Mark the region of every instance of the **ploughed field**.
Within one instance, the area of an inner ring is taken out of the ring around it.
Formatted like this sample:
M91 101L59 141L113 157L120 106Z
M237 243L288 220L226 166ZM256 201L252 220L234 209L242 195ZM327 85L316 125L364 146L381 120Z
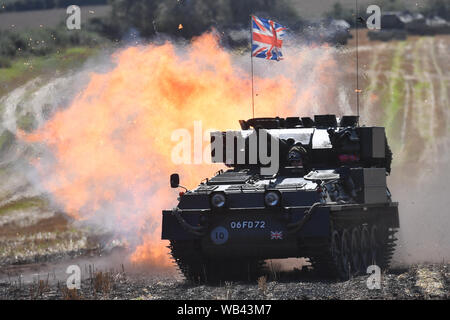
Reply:
M431 37L410 36L404 41L378 42L371 42L367 40L366 31L361 31L359 55L362 87L361 100L361 115L363 123L382 125L386 126L389 142L394 153L394 175L401 175L428 166L438 166L446 163L450 153L450 57L448 53L450 49L450 35L442 35ZM354 44L356 38L352 38L350 46Z

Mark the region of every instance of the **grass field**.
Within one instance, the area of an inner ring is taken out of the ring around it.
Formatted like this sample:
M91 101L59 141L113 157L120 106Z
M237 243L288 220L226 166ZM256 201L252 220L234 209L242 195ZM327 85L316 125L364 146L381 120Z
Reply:
M18 80L22 78L26 78L29 79L38 74L42 74L43 72L51 70L55 71L62 70L67 70L68 68L72 68L83 62L96 51L96 49L84 47L73 47L65 49L59 50L57 53L44 56L34 56L27 58L19 58L14 60L10 68L2 68L0 75L0 83L4 84ZM0 96L5 93L0 91Z

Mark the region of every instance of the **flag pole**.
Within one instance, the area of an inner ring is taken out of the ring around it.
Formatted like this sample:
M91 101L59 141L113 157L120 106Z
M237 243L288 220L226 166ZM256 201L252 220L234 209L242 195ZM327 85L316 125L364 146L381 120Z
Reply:
M252 96L252 112L253 118L255 117L254 104L254 78L253 59L252 49L253 41L253 35L252 20L252 16L249 17L251 17L250 22L251 41L250 47L251 65L251 78Z

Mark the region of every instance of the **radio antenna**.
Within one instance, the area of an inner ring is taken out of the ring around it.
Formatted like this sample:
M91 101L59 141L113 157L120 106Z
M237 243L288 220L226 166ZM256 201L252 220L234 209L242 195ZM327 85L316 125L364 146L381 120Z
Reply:
M252 114L253 118L255 118L255 114L254 97L254 76L253 57L253 52L252 48L253 44L253 28L252 24L253 24L252 18L253 20L253 15L251 15L250 18L250 27L251 41L250 46L251 66L251 89L252 99Z

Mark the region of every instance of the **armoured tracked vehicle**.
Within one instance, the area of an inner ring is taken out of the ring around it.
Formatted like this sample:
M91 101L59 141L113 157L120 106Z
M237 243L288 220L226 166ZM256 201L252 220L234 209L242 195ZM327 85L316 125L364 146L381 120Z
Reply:
M368 266L377 265L382 269L388 268L395 246L394 234L399 227L398 203L392 201L385 177L390 173L392 156L383 127L369 127L359 126L357 116L316 115L313 119L308 117L270 118L256 118L240 122L242 131L211 132L213 162L224 162L230 169L217 172L213 178L203 180L196 189L180 192L179 203L174 209L162 211L162 239L170 240L171 255L188 280L213 282L226 280L251 279L257 277L266 259L297 257L306 257L310 259L314 270L327 277L345 279L358 274L365 274ZM266 151L275 159L278 154L279 164L275 171L268 173L268 164L261 155L264 141L277 142L277 148L271 143ZM170 183L173 188L180 187L179 174L172 174ZM226 143L230 136L235 143ZM252 142L257 141L256 148L252 148Z

